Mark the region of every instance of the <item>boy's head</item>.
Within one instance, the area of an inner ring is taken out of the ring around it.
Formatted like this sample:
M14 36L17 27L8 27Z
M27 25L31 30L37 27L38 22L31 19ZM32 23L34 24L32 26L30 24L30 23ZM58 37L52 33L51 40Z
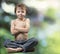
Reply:
M20 18L21 18L25 16L26 14L26 6L23 4L17 4L15 7L15 13L19 19Z

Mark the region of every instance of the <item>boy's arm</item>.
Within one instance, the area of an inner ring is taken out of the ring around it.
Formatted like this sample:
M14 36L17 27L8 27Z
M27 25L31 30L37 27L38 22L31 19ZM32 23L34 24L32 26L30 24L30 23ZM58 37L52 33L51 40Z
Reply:
M14 20L13 21L12 19L11 24L10 30L12 34L16 34L20 32L15 29Z
M14 28L21 32L25 32L24 33L29 31L30 25L30 20L28 18L26 21L26 26L21 28Z

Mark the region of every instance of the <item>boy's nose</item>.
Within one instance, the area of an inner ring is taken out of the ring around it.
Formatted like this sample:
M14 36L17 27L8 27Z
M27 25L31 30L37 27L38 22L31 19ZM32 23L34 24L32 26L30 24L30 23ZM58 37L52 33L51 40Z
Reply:
M19 15L22 15L22 13L19 13Z

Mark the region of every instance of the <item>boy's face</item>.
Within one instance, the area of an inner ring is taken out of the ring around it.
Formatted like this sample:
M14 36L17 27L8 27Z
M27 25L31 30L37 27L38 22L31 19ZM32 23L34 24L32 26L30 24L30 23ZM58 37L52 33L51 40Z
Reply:
M17 17L19 18L23 18L26 14L26 10L25 9L21 9L21 7L17 7L16 12Z

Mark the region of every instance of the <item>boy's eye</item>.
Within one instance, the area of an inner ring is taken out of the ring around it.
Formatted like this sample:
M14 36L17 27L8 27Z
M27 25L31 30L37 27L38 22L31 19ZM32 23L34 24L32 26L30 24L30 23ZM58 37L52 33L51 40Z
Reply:
M24 11L21 12L24 13Z
M19 10L18 13L20 12Z

